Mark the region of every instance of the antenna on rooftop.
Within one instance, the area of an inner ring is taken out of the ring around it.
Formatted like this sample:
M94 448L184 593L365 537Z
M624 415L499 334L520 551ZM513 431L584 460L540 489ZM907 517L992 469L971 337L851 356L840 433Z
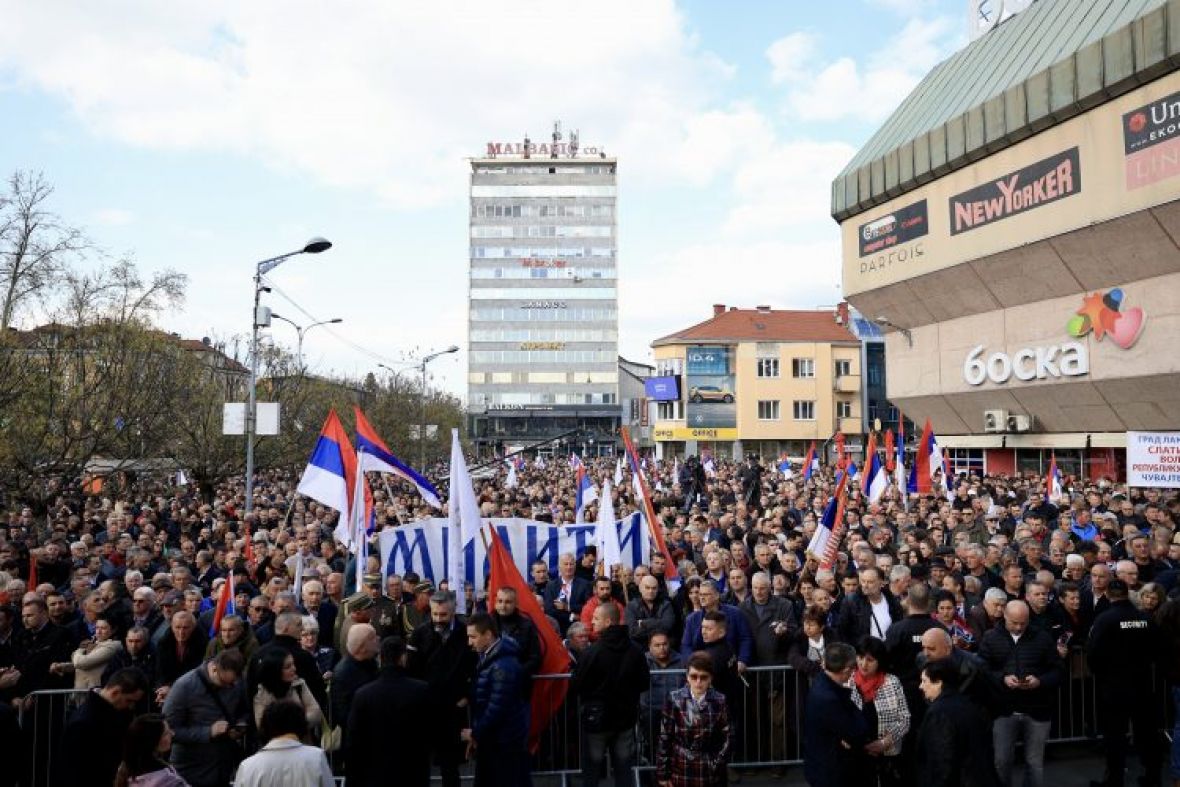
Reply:
M554 159L558 158L558 145L562 139L561 124L561 120L554 121L554 129L552 135L552 143L550 155Z
M527 132L524 137L523 150L523 157L528 160L531 156L531 141Z
M569 135L570 139L568 147L570 158L576 158L579 146L579 130L572 130Z

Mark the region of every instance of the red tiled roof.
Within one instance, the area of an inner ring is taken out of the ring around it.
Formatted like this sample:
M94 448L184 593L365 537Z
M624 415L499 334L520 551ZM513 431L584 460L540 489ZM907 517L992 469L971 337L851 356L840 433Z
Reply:
M858 343L857 338L844 326L837 323L835 310L781 310L729 309L707 320L675 333L653 340L652 346L703 341L715 342L766 341L793 342L841 342Z

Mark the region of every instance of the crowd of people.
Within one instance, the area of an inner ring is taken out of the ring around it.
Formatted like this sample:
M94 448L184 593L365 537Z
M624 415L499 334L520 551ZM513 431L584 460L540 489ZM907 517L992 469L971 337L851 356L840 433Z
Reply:
M569 695L554 724L570 730L530 753L531 693L541 681L543 636L511 587L489 598L414 575L384 573L375 547L358 573L354 558L333 541L337 512L296 494L297 474L270 470L256 476L253 513L245 514L244 483L233 479L207 493L161 481L138 479L106 494L60 479L40 503L8 497L0 535L0 722L5 740L24 742L0 783L125 785L328 784L427 783L434 769L449 787L473 759L477 785L526 785L531 768L563 746L589 786L611 773L616 785L631 784L635 765L656 785L717 785L740 781L747 762L777 772L800 751L809 784L1043 784L1045 746L1063 697L1084 697L1092 680L1101 712L1086 734L1103 740L1105 768L1094 783L1115 787L1135 772L1142 786L1180 780L1180 752L1165 769L1165 687L1180 705L1179 497L1175 492L1068 478L1062 498L1049 500L1043 477L960 475L926 495L903 495L892 485L876 504L849 484L840 545L829 565L805 550L836 487L834 466L791 476L750 457L740 462L688 459L643 462L665 548L642 566L602 568L593 548L532 566L526 581L570 657ZM562 457L476 481L482 515L572 524L577 517L576 473ZM408 487L377 482L374 492L378 530L437 515ZM619 516L644 509L626 477L611 490ZM631 472L611 460L585 461L593 480ZM1129 771L1127 732L1132 731L1139 762ZM218 604L232 575L233 607Z

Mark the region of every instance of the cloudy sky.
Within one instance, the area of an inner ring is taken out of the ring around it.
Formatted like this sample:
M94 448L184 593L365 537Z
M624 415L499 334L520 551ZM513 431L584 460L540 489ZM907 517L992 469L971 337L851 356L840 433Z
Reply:
M358 375L452 343L466 344L467 157L482 154L488 140L542 139L556 118L619 159L621 352L632 360L650 360L650 340L708 317L711 303L809 308L839 301L839 240L828 211L830 180L928 69L967 42L962 0L732 0L646 0L455 2L261 0L58 2L0 1L0 170L40 169L57 188L52 207L112 253L131 253L143 269L175 268L191 276L187 304L166 323L186 336L227 338L248 333L253 262L300 247L313 234L330 238L336 247L321 256L295 258L274 272L269 306L299 322L343 316L345 323L309 333L304 352L313 369ZM462 395L465 364L461 353L432 364L437 383ZM294 345L294 329L276 322L275 340Z

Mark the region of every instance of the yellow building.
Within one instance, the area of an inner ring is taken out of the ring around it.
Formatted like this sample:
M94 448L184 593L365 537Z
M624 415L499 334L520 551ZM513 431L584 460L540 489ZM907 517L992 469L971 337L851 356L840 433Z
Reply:
M769 460L784 452L793 457L802 457L813 440L820 446L840 430L849 438L849 450L859 447L862 431L862 344L849 329L846 309L806 311L773 310L766 305L747 310L716 304L711 319L653 341L657 377L666 378L658 393L653 434L659 457L693 455L707 449L720 458L754 452Z

